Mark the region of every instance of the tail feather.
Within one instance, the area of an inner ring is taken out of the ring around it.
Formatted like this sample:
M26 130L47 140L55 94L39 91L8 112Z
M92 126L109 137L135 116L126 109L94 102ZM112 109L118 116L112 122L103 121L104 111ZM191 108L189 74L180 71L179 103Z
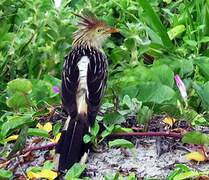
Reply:
M68 122L68 126L66 130L63 130L61 137L56 147L56 154L58 154L59 155L58 162L54 162L59 164L58 166L58 170L61 171L68 169L76 162L79 162L83 155L88 152L89 146L89 144L85 144L83 141L83 137L84 135L89 133L89 126L87 122L87 116L84 114L78 114L76 118L72 119Z

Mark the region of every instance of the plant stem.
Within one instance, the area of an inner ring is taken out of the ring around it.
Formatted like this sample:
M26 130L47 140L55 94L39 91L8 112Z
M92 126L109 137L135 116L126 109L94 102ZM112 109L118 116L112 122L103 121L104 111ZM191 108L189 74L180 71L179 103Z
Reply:
M31 106L27 96L27 93L23 92L25 93L23 93L27 103L28 107L29 111L31 107Z
M51 143L46 145L36 147L32 147L24 149L22 152L24 153L32 151L45 149L53 147L57 144L55 143Z
M183 138L183 135L177 133L167 132L135 132L131 133L114 133L110 135L115 136L167 136L177 138L181 138L179 139Z

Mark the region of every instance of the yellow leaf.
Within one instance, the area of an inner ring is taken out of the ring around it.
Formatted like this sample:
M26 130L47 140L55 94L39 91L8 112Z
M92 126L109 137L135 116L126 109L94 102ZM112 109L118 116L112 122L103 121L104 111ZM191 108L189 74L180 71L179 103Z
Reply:
M10 136L4 140L7 142L14 140L17 140L18 136L19 135L14 135Z
M61 133L59 133L56 135L55 142L56 144L59 140L61 136Z
M27 175L29 179L36 178L44 178L49 180L53 180L57 177L57 173L50 170L45 169L39 173L35 173L31 171L28 172Z
M35 126L38 127L40 129L44 130L48 132L52 131L52 124L49 122L48 122L43 126L39 123Z
M37 127L40 129L44 128L43 127L39 122L36 126Z
M46 130L48 132L52 131L52 124L49 122L48 122L44 125L43 130Z
M51 150L50 149L50 154L51 154L55 153L55 149Z
M173 125L176 121L176 119L169 116L167 116L164 120L164 122L172 127Z
M50 139L51 142L56 143L58 142L61 136L61 133L58 133L55 138L56 139Z
M31 171L30 170L27 174L27 175L29 179L35 178L39 178L41 177L37 174L39 173L35 173Z
M191 159L197 161L204 161L205 160L205 156L203 155L199 152L193 152L191 153L190 153L186 155L186 159L189 159L187 160Z

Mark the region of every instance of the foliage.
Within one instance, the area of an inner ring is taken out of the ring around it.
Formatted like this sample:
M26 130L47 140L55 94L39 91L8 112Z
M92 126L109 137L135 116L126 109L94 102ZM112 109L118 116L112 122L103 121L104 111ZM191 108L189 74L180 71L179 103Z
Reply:
M84 9L88 9L104 20L109 25L115 26L121 32L114 35L104 44L104 50L109 60L109 76L105 97L101 111L105 115L98 120L103 122L105 129L101 134L101 138L98 142L99 126L97 122L91 130L91 136L88 135L84 138L86 142L91 141L96 145L113 132L131 132L129 128L122 128L120 124L125 122L125 117L131 115L137 116L139 124L146 123L152 114L167 114L178 119L185 118L195 127L200 125L209 126L209 40L209 2L205 0L190 0L166 1L154 0L150 1L140 0L136 1L118 0L105 1L87 0L71 1L63 0L61 7L55 9L53 1L29 0L25 1L3 0L0 4L0 114L0 143L6 145L5 139L25 126L29 126L27 135L37 135L48 139L49 133L43 130L35 128L39 116L51 112L46 107L43 111L41 108L61 103L59 90L61 86L61 73L64 57L70 50L73 39L72 35L76 28L77 19L71 12L79 13ZM185 85L188 96L186 100L182 98L174 79L175 74L179 75ZM61 128L61 124L57 123L54 127L52 134L56 136ZM12 173L0 170L0 176L3 172L4 178L11 177ZM192 142L196 144L208 144L208 138L199 142ZM184 140L188 142L199 135L195 134L186 140L186 135Z
M202 172L198 172L190 170L187 166L179 164L176 164L175 167L177 170L174 171L169 175L170 176L166 178L169 180L181 180L193 177L200 177L201 175L205 175L209 174L209 171Z
M85 169L85 165L80 165L79 163L75 163L68 171L65 176L65 178L66 180L70 180L75 178L79 178L81 174L84 170Z

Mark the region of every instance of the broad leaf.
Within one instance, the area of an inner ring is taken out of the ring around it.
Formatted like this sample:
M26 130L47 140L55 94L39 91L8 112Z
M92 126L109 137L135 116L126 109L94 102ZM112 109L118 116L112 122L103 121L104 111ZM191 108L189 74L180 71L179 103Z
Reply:
M114 146L118 146L125 147L130 149L134 147L134 144L131 142L127 140L123 139L115 139L117 140L109 141L109 143L108 143L110 147Z
M41 129L35 128L29 128L28 131L28 136L38 136L46 138L49 137L49 133L46 131Z
M5 179L3 178L8 178L8 179L12 177L13 175L13 173L12 172L8 170L0 169L0 178Z
M124 97L126 94L130 96L132 98L137 98L137 100L144 102L151 102L161 104L165 103L170 104L174 104L177 102L173 100L176 99L176 94L174 90L167 86L160 83L150 82L142 82L135 86L130 86L123 89L120 95L120 97Z
M183 144L184 143L187 143L199 145L209 145L209 135L203 133L198 131L194 131L186 133L182 139Z
M209 80L204 86L196 85L198 84L193 84L193 86L197 92L202 101L205 108L205 109L209 110Z
M79 163L75 163L68 171L65 176L65 178L66 180L70 180L72 178L79 178L81 174L85 169L85 164L81 165Z
M13 92L18 92L27 93L32 90L32 83L27 79L17 79L10 81L7 85L7 90Z
M9 120L2 125L1 129L0 133L1 131L1 137L4 137L8 135L13 131L14 131L19 128L23 126L24 125L29 125L34 124L35 121L32 121L31 117L30 116L26 116L22 117L20 116L16 116L9 119Z

